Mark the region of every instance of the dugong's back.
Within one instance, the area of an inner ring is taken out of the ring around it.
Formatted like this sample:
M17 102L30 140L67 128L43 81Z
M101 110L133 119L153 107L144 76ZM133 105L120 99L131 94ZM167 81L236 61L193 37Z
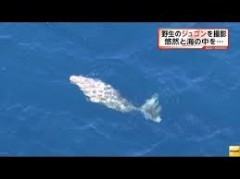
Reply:
M136 109L132 104L122 97L121 96L118 91L114 89L111 85L105 83L97 79L89 78L81 76L74 76L74 75L70 77L70 81L75 84L81 89L85 96L87 96L90 101L97 103L101 103L105 105L110 108L124 112L127 112L131 110Z

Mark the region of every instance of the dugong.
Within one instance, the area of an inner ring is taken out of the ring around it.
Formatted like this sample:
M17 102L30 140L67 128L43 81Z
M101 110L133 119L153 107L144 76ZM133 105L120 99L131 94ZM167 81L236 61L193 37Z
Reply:
M77 85L79 88L87 98L87 100L92 102L101 104L107 107L124 113L134 111L140 111L144 116L147 119L158 123L162 121L161 117L160 116L161 107L159 104L158 98L158 94L153 94L151 98L147 100L146 101L142 106L138 107L134 106L131 102L121 96L119 92L110 85L98 79L94 78L85 77L81 75L71 75L69 79L71 83Z

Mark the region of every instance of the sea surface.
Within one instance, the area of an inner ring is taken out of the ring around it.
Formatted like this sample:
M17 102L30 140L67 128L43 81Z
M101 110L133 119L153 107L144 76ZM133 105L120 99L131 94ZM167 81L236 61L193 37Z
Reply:
M228 156L229 145L240 145L240 23L0 23L0 30L0 156L7 156ZM127 99L139 107L155 93L159 93L159 101L162 107L161 116L163 120L159 124L145 119L142 114L137 112L123 113L110 109L102 105L89 102L80 90L69 82L69 77L74 74L81 75L100 79L116 88ZM230 46L228 50L158 50L157 45L157 29L162 28L230 28Z

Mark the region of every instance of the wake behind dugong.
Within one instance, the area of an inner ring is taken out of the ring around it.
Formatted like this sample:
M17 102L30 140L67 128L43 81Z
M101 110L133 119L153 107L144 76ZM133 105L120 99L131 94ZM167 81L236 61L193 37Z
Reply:
M149 99L140 107L136 107L129 101L121 96L119 92L110 85L105 83L101 80L82 76L81 76L73 75L69 78L71 83L77 85L89 101L96 103L102 104L109 108L122 112L140 111L144 116L145 118L153 121L158 123L162 120L160 116L161 106L159 105L158 96L159 95L155 94Z

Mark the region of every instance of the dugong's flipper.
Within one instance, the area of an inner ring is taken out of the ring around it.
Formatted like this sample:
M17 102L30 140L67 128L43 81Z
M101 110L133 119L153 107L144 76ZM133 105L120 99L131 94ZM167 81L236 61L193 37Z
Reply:
M145 104L143 104L140 109L140 110L143 114L145 118L156 122L158 123L162 120L160 116L161 106L159 104L158 98L158 94L155 93L150 99L146 100Z

